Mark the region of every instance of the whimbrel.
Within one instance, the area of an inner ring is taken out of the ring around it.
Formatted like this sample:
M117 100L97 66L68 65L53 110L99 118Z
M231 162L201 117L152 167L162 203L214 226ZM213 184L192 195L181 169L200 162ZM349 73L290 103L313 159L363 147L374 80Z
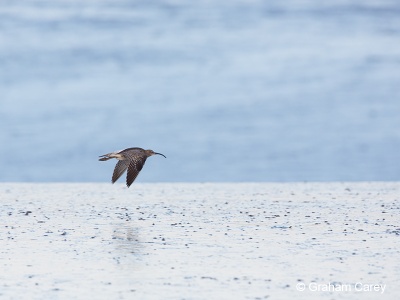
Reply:
M153 155L160 155L166 157L166 156L160 153L155 152L152 150L146 150L137 147L133 147L99 156L99 161L105 161L114 158L116 158L118 161L115 167L112 178L112 183L115 183L123 174L127 170L126 184L128 188L134 181L143 167L147 158Z

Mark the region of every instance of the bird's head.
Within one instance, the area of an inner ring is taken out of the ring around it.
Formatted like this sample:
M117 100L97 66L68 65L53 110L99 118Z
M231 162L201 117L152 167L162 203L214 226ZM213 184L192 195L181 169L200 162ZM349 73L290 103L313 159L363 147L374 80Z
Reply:
M146 150L146 154L149 156L156 155L160 155L166 158L166 156L160 153L154 152L155 151L148 149L150 150Z

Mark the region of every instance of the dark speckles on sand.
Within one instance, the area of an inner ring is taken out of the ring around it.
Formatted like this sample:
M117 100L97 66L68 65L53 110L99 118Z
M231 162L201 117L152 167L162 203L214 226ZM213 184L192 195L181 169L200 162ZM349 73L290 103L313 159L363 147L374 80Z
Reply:
M0 184L1 203L5 225L0 227L1 250L0 271L3 287L0 293L3 298L23 298L22 291L35 299L51 298L50 290L60 298L73 299L77 293L87 298L115 299L115 295L122 299L129 299L134 294L136 299L206 299L212 297L246 299L285 298L308 299L310 294L297 292L296 283L359 282L374 283L382 282L390 286L384 296L393 299L399 294L400 265L395 258L400 254L400 247L397 200L400 183L272 184L143 184L137 183L134 190L104 184ZM348 293L345 298L358 299L360 295Z

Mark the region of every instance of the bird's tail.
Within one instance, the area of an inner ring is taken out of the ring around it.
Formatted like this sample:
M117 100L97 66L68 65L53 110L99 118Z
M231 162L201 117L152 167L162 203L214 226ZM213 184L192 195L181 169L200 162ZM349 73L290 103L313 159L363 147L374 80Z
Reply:
M110 154L107 154L99 156L99 158L100 156L99 161L106 161L113 158L114 157L109 156L113 153L108 153Z

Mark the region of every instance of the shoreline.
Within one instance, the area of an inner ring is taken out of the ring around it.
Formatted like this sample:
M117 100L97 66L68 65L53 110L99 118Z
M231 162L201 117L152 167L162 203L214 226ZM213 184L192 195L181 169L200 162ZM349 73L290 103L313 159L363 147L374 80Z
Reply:
M400 253L399 195L400 182L350 182L318 183L135 183L128 189L121 183L113 185L109 183L0 183L1 214L3 222L0 233L2 248L0 259L1 297L5 299L82 299L86 298L107 299L206 299L256 299L277 298L328 299L345 297L351 299L376 299L377 295L385 299L395 299L399 293L400 265L397 259ZM342 290L351 285L352 290ZM365 287L370 290L356 290Z

